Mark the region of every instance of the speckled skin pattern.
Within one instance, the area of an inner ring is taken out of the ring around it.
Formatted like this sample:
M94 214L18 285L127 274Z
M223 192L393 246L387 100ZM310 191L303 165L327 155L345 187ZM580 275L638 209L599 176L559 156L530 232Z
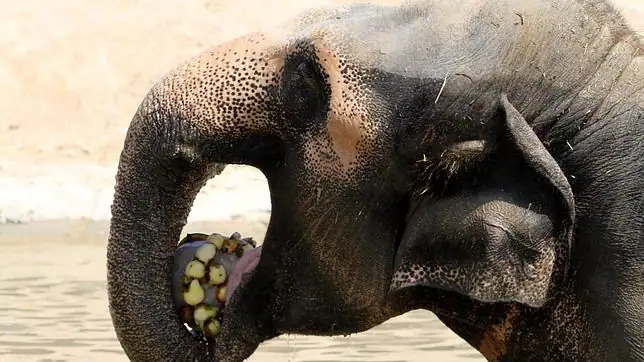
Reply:
M490 361L644 361L644 108L644 50L641 43L605 1L533 0L428 0L397 7L358 5L313 10L273 31L241 37L187 61L155 84L133 117L120 158L107 254L110 310L118 338L132 361L243 361L260 343L283 333L334 335L361 332L411 309L428 308ZM272 213L258 267L246 276L232 296L215 346L196 342L181 324L172 304L170 282L173 251L199 187L230 163L252 164L265 174L271 191Z

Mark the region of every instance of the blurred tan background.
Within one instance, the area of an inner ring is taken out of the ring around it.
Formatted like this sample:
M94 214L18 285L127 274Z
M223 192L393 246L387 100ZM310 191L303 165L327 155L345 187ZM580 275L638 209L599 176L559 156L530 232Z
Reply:
M98 1L64 0L58 1L27 0L18 2L3 1L0 9L0 130L0 143L4 145L2 159L20 158L32 163L54 163L85 162L113 165L122 145L123 133L142 98L154 81L180 62L220 42L279 22L310 6L333 2L316 0L222 1L195 0L188 2L173 0Z
M245 33L272 26L311 6L352 2L348 0L237 0L233 1L197 0L186 2L175 0L91 0L23 0L18 2L0 1L0 183L0 221L26 221L61 218L108 219L112 194L113 176L126 129L138 105L154 81L182 61L214 45ZM246 167L231 167L223 177L210 182L197 199L191 220L225 217L227 215L207 213L208 203L228 202L244 194L239 185L250 191L249 205L237 204L230 213L238 216L270 208L265 181L261 173ZM618 8L640 29L644 29L644 6L637 0L618 0ZM395 3L401 0L376 0L372 2ZM222 188L229 190L225 195L215 193Z
M211 46L250 31L270 27L311 6L352 1L342 0L236 0L232 1L202 0L30 0L12 1L0 0L0 247L0 310L0 361L127 361L112 330L107 305L105 278L105 249L116 165L126 129L135 110L153 82L177 64ZM430 312L414 311L364 333L346 338L280 337L261 346L253 361L422 361L429 359L444 361L482 360L479 355L447 329ZM190 231L231 233L240 230L253 236L262 234L271 208L264 177L252 168L239 166L227 169L222 176L210 181L197 198L189 220ZM644 0L618 0L618 7L640 32L644 30ZM393 0L379 0L374 2L397 2Z
M217 1L192 0L188 2L176 0L95 0L91 1L71 0L24 0L0 2L0 143L2 147L2 159L20 159L30 163L53 163L86 162L113 165L121 147L124 130L140 101L154 81L178 63L210 46L250 31L274 24L308 7L335 2L319 0L251 0ZM620 0L619 5L630 20L642 24L644 13L642 2L635 0Z

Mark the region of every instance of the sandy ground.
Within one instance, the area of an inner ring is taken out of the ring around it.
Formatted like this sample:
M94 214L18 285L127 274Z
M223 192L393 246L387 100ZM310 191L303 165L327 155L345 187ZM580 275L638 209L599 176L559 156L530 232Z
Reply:
M3 311L0 315L0 362L29 361L98 361L123 362L128 361L116 339L108 312L105 282L105 241L108 223L87 221L55 221L20 225L6 225L0 229L0 265L0 303ZM300 336L284 336L264 343L248 361L257 362L339 362L360 361L389 362L420 362L430 360L457 362L481 361L480 355L447 329L430 312L416 311L391 320L369 331L352 336L327 338ZM265 229L265 221L225 221L190 224L186 230L215 230L225 233L239 231L244 235L261 235Z
M128 0L60 1L24 0L17 2L0 0L0 189L0 263L5 266L0 271L0 303L9 313L0 313L0 361L81 360L125 360L113 335L106 308L104 272L104 247L113 189L113 177L125 130L138 104L154 81L181 61L211 46L244 33L272 26L311 6L351 1L339 0L244 0L230 1ZM262 348L255 360L323 361L356 361L384 356L382 360L416 361L429 356L450 356L450 360L473 357L471 350L441 326L430 313L412 313L364 334L345 339L286 338ZM206 226L215 230L240 227L260 235L271 207L264 176L253 168L237 166L227 169L223 176L210 181L197 198L190 221L221 220ZM633 0L619 0L618 7L639 30L644 30L644 3ZM62 219L87 219L72 222ZM403 337L400 342L386 343ZM224 204L226 208L212 207Z

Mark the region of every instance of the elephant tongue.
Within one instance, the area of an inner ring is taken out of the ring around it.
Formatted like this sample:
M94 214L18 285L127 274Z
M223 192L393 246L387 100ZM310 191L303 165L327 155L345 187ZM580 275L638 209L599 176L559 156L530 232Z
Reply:
M229 276L228 282L226 290L226 304L229 301L234 291L237 287L241 281L244 274L254 270L259 262L261 254L261 250L262 246L257 246L256 248L246 251L242 257L235 263L232 272Z

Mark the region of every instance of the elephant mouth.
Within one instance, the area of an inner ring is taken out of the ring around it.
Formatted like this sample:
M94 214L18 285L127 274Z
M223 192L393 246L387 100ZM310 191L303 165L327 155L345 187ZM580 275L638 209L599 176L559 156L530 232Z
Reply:
M219 333L221 324L227 314L225 310L239 286L245 281L244 277L254 271L259 263L263 246L256 246L255 242L250 238L241 239L241 235L236 232L229 239L217 233L209 235L200 233L187 235L178 245L174 254L173 269L171 277L173 302L184 324L198 340L214 342Z

